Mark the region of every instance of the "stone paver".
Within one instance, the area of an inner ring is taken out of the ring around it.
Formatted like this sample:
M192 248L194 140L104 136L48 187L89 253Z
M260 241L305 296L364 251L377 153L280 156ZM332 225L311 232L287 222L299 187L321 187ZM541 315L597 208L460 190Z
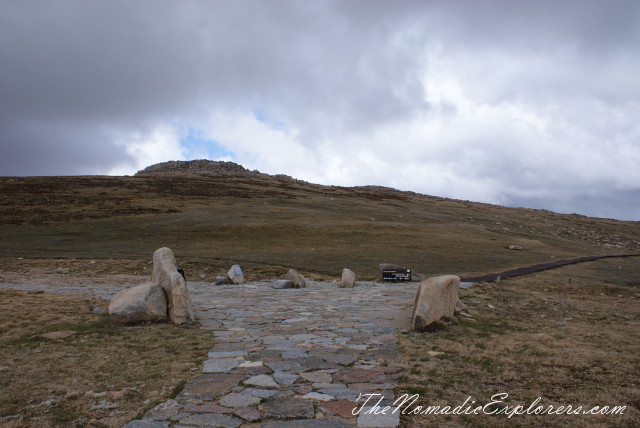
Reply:
M399 423L400 412L391 410L384 412L381 410L370 407L363 407L361 410L357 420L357 427L396 427Z
M216 286L210 283L188 283L197 318L204 329L212 332L214 340L201 374L189 380L176 399L167 401L149 412L141 423L155 423L176 426L258 426L267 428L334 428L356 426L396 427L399 423L399 415L352 414L353 408L360 408L359 397L372 391L384 395L385 403L394 402L393 390L402 370L400 354L396 343L394 321L402 310L413 305L417 284L391 284L361 283L354 288L338 288L337 283L308 282L305 289L273 289L271 280L246 284Z

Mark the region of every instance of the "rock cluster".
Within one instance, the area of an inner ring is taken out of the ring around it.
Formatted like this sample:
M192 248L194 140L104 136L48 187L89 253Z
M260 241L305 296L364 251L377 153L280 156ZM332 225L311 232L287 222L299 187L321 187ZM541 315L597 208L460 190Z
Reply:
M127 323L133 323L149 321L161 321L167 319L178 325L194 322L194 317L185 280L178 270L173 252L168 248L162 247L155 252L153 258L153 271L152 282L136 286L122 291L113 298L109 306L109 314L116 321Z
M464 309L464 304L458 299L458 293L460 278L454 275L447 275L429 278L421 283L415 298L415 304L410 328L414 331L423 331L436 322L445 317L452 317L457 312Z
M276 280L271 284L272 288L279 289L289 289L294 288L294 282L290 280L284 279L278 279L280 280Z

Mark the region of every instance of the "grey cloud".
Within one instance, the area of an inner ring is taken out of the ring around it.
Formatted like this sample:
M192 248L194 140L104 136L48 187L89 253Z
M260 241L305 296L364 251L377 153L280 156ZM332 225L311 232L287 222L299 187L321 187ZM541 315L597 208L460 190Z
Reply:
M446 106L449 118L459 115L456 104L431 105L422 83L427 73L439 64L431 63L434 50L446 61L468 92L491 105L522 103L532 112L605 140L616 134L632 145L637 144L638 132L633 125L640 85L634 77L640 64L637 48L640 44L640 3L633 1L482 1L268 1L83 1L29 2L8 0L0 3L0 175L104 173L116 165L133 162L123 146L115 144L115 137L132 132L144 133L165 122L197 127L216 111L264 110L268 117L297 128L299 143L317 151L317 142L332 141L339 146L349 136L361 141L383 126L419 120L434 120ZM518 201L512 190L553 189L561 182L576 189L582 175L552 177L544 166L518 161L519 154L506 151L516 134L494 132L489 125L487 133L438 153L440 163L458 155L460 165L487 181L508 183L503 191L511 201ZM426 163L433 154L425 135L425 144L407 149L406 159ZM595 106L609 113L600 121ZM626 204L626 190L620 190L620 205ZM501 170L494 167L502 162L508 164ZM570 203L587 207L576 198ZM400 142L388 141L392 148Z
M114 144L109 133L95 128L76 123L52 122L26 122L16 123L0 122L2 133L0 144L0 175L5 176L15 176L32 175L90 175L103 170L105 165L124 163L128 162L128 157L123 147L119 147Z

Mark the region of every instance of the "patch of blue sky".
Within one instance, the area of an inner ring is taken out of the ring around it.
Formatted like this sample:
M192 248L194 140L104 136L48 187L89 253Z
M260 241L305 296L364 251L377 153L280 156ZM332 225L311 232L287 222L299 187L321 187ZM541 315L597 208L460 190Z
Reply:
M277 120L270 116L269 112L267 110L257 107L252 109L253 116L259 121L265 124L271 128L275 130L282 131L286 131L288 128L286 122Z
M189 127L183 133L180 140L180 144L184 151L187 160L202 159L217 160L234 161L235 157L233 153L216 141L206 137L202 131L198 129Z

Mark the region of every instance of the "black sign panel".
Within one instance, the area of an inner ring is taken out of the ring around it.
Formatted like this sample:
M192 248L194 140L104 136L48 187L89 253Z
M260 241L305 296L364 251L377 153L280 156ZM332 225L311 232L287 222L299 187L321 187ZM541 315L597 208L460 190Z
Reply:
M411 269L383 269L382 272L382 281L411 281Z

